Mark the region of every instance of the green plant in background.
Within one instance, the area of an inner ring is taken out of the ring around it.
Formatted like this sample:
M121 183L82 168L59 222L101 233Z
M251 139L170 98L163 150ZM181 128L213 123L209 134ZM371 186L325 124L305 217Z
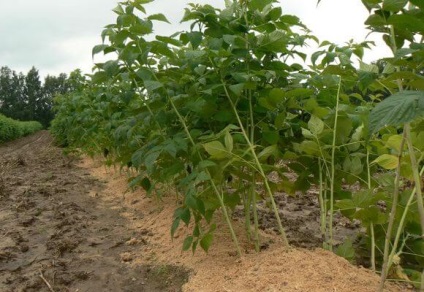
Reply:
M40 130L44 127L38 122L32 121L25 121L25 122L14 120L5 116L0 114L0 143L9 141L28 135Z

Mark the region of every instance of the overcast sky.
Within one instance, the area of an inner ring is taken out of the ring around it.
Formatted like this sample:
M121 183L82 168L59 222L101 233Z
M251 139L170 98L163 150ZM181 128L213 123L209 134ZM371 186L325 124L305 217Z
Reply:
M115 22L117 16L111 10L116 6L118 1L114 0L0 0L0 66L7 66L16 71L25 73L34 65L39 71L41 76L56 75L63 72L67 73L80 67L85 73L90 73L92 67L91 50L94 45L101 43L100 35L104 26ZM363 6L360 0L322 0L320 5L316 5L317 0L279 0L285 14L293 14L298 16L313 32L321 40L327 40L341 44L353 39L359 42L364 40L367 34L363 24L367 16L367 11ZM217 7L224 7L224 0L157 0L145 6L148 14L159 13L164 13L173 25L169 25L155 22L155 34L168 35L184 27L178 25L187 3L207 3ZM390 53L380 42L380 46L367 54L367 61L374 60ZM367 39L378 40L378 35Z

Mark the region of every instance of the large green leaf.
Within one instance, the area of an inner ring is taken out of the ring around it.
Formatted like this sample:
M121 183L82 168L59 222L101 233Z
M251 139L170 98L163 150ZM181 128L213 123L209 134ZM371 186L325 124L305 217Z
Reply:
M325 126L323 121L314 115L311 115L311 117L308 123L308 127L312 133L312 134L317 135L321 134L323 131Z
M207 233L200 241L200 245L205 252L209 252L208 251L212 243L213 239L213 234L211 233Z
M101 45L97 45L93 47L92 52L92 57L97 54L104 51L105 47L106 48L110 46L105 44L99 44Z
M157 14L155 14L148 16L148 19L151 20L155 20L165 22L170 24L170 23L166 17L166 16L161 13Z
M383 9L387 11L396 12L400 11L408 2L408 0L384 0L383 3Z
M155 81L146 80L145 82L144 80L144 85L148 92L151 92L159 88L163 87L163 84L161 82Z
M377 163L378 164L382 167L386 169L393 169L397 168L399 161L397 157L393 155L387 154L382 154L373 161L373 163Z
M389 17L387 22L390 24L394 25L396 29L406 29L412 32L417 32L424 33L424 21L419 17L414 15L408 14L396 14Z
M403 92L396 93L385 99L381 102L371 111L369 120L370 124L370 134L374 133L387 126L398 126L411 121L420 116L424 116L424 91L401 91Z
M383 2L381 1L383 0L362 0L362 2L364 5L368 10L372 10L373 8L377 8L379 7L379 3Z
M424 9L424 1L420 0L410 0L411 3L415 5L421 9Z
M261 11L265 8L264 7L274 2L274 0L253 0L249 1L249 9L252 10L257 10Z
M213 141L211 142L205 143L203 146L205 149L211 156L213 158L219 159L226 158L229 154L228 150L227 150L221 142L217 141Z

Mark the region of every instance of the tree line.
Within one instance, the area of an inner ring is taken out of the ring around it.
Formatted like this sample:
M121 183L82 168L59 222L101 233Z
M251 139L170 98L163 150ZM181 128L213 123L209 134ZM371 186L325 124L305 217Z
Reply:
M20 72L18 73L6 66L0 67L0 113L15 120L26 121L39 121L45 128L49 127L50 123L54 116L53 109L52 111L54 97L59 94L64 94L73 90L75 83L81 76L81 70L76 70L68 75L63 72L57 76L47 75L42 83L38 70L34 67L29 70L27 74Z

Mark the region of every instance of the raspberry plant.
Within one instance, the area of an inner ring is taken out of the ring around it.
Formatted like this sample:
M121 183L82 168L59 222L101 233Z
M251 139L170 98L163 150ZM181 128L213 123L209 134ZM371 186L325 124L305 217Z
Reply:
M161 196L171 188L178 198L171 231L171 237L182 223L193 228L184 241L183 249L195 251L199 245L206 251L210 248L215 230L214 217L218 212L224 216L239 255L241 251L232 225L231 212L238 204L244 207L246 233L259 252L257 203L266 199L277 220L282 245L290 246L273 196L277 191L292 194L318 187L321 212L321 231L324 249L334 250L333 216L338 211L351 220L359 220L365 229L360 245L366 248L371 268L382 268L382 287L389 271L399 269L418 286L423 268L423 211L421 186L424 154L423 124L424 108L423 82L422 5L420 1L389 0L362 0L371 13L366 23L371 32L380 33L393 52L393 57L380 60L373 65L362 62L364 54L373 44L367 41L340 46L326 41L320 43L320 51L311 55L312 64L308 67L303 64L308 59L301 49L310 42L319 42L296 16L288 15L272 0L227 1L223 10L207 5L188 4L182 21L189 23L190 29L167 36L154 35L153 25L157 21L169 22L164 14L148 15L144 6L153 0L121 1L114 10L117 15L117 22L106 26L101 35L103 43L93 48L93 55L103 53L115 56L110 61L95 64L94 72L86 78L75 73L76 92L57 97L56 114L52 130L61 142L93 154L105 154L109 162L137 170L129 183L131 187L141 187L150 195ZM351 254L348 240L334 251L342 255ZM296 180L288 179L287 173L296 174ZM402 264L394 264L395 255L402 260Z

